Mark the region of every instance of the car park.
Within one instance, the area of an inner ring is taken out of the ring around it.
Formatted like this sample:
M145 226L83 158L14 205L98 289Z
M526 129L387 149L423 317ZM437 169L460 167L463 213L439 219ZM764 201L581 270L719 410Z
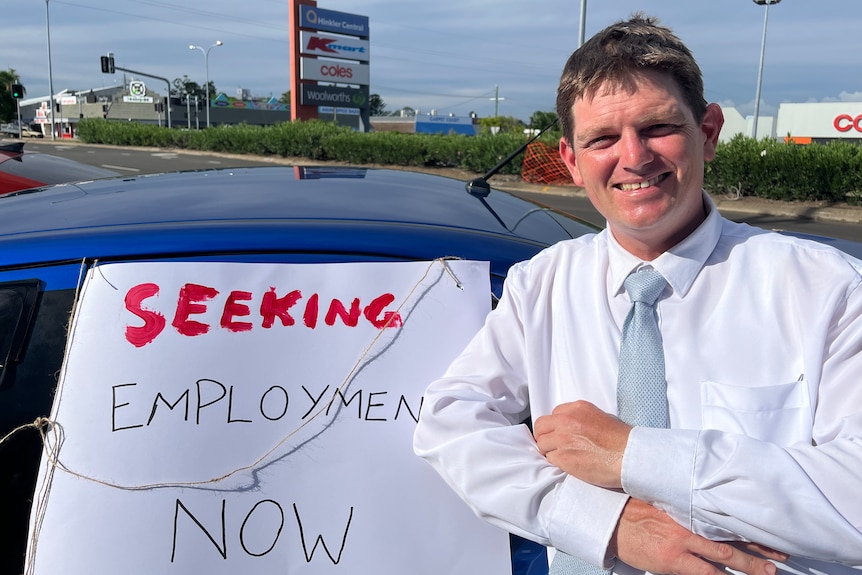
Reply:
M49 413L66 347L70 314L76 301L82 271L97 262L184 261L303 263L424 261L447 256L490 262L491 297L499 297L507 268L555 242L596 231L593 225L500 191L469 186L450 178L409 172L356 168L296 167L257 167L113 178L39 188L0 196L0 380L0 437ZM34 430L15 433L0 445L0 488L6 536L0 541L1 573L21 573L42 440ZM531 575L547 571L543 549L513 537L512 562L516 575Z
M48 154L24 151L25 144L21 142L0 142L0 194L8 193L41 186L116 176L116 172L103 168Z

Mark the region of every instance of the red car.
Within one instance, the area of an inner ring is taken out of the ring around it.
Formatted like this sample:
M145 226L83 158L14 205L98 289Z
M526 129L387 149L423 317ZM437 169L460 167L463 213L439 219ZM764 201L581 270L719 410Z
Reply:
M0 143L0 195L21 190L55 184L85 181L119 175L117 173L106 169L47 154L24 152L24 143L20 142Z

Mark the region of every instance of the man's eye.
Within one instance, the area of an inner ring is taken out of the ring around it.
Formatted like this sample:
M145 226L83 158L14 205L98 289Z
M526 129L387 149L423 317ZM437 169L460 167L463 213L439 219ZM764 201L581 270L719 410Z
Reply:
M647 134L655 137L668 135L674 133L677 128L677 126L673 124L657 124L649 127L646 131Z
M605 147L611 144L614 139L610 136L601 136L594 138L587 143L587 147L592 148L600 148Z

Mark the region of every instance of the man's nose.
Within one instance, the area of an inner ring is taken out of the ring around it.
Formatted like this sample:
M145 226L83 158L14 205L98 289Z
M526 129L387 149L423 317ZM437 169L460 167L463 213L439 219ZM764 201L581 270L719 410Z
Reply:
M623 133L619 141L619 156L621 167L635 169L643 166L652 161L654 156L649 146L649 142L639 134L630 132Z

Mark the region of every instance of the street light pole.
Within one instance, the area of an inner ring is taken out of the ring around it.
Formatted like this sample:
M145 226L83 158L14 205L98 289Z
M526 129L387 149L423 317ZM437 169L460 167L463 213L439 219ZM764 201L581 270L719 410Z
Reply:
M758 119L760 110L761 90L765 51L768 19L768 9L771 4L777 4L782 0L753 0L756 5L765 5L762 39L758 72L755 102L755 107L752 130L752 137L756 139L757 137Z
M210 98L209 87L208 64L208 56L211 49L215 47L224 45L222 41L218 40L219 41L205 49L200 46L192 45L188 46L190 50L199 50L204 54L205 60L205 75L206 109L206 125L208 129L210 126Z
M54 94L52 68L51 46L50 35L49 1L50 0L45 0L46 8L46 20L47 42L48 63L49 81L49 90L50 118L51 140L55 139L55 110Z
M579 34L578 47L580 47L584 44L585 40L586 15L587 7L587 0L581 0L580 11L580 19Z

